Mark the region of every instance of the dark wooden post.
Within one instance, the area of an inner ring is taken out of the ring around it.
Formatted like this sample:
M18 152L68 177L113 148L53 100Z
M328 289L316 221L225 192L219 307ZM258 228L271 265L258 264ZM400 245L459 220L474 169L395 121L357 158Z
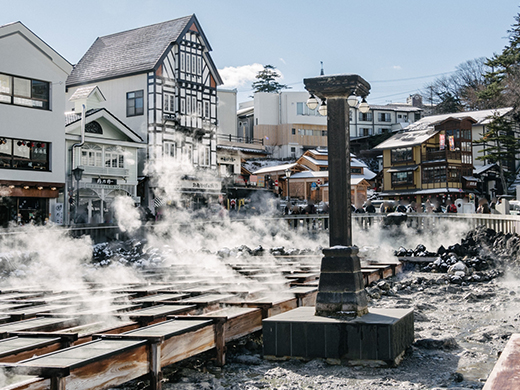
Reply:
M347 99L350 95L366 97L370 89L370 85L358 75L334 75L332 76L322 76L304 80L305 87L308 91L327 103L328 118L327 122L329 181L329 236L330 248L322 250L325 256L322 260L319 286L316 304L316 315L321 316L350 318L364 315L368 313L366 294L364 290L364 283L359 260L357 256L358 248L352 245L350 167L349 122L349 107Z

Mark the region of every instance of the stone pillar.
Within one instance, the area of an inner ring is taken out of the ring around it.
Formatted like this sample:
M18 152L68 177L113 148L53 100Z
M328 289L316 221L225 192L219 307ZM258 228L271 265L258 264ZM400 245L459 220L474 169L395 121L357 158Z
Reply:
M366 296L357 248L352 246L350 169L349 122L349 106L346 99L351 95L366 97L370 89L370 85L358 75L333 75L313 78L304 80L305 88L322 100L326 99L328 115L327 125L328 137L329 195L329 236L330 248L322 250L325 256L322 260L319 286L316 304L316 315L329 317L354 318L368 313Z

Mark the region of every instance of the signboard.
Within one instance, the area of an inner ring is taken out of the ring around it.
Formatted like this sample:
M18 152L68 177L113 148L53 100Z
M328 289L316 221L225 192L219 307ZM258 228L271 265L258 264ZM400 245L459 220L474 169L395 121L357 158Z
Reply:
M92 182L93 184L110 185L117 185L117 181L116 179L104 178L92 178Z
M317 186L316 182L312 182L311 185L311 189L312 191L316 190Z
M249 179L250 185L253 186L257 186L259 177L255 175L251 175Z
M63 203L56 203L54 206L55 223L59 225L63 225L63 221L64 211Z
M454 151L455 149L454 136L450 136L448 137L449 143L449 149L450 151Z
M445 148L445 134L439 134L440 150L444 150Z
M263 176L258 176L257 185L259 187L265 187L265 177Z

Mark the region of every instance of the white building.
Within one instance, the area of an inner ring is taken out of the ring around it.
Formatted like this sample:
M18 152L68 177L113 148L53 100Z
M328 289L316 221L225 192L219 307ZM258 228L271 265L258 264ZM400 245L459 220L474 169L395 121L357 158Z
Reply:
M138 150L146 149L146 145L140 136L133 131L104 107L105 99L99 87L79 87L69 100L75 103L75 110L70 112L66 113L66 145L68 153L67 158L67 172L71 172L79 167L82 171L82 177L79 183L71 176L67 182L68 196L71 205L70 214L66 216L66 220L89 224L113 222L113 214L112 203L117 196L130 196L135 204L140 204L140 199L137 194L138 178ZM85 106L85 128L82 130L82 106ZM75 205L77 195L79 195L79 208Z
M2 196L0 202L0 223L5 225L7 221L19 219L23 223L31 221L41 222L48 218L52 221L61 223L63 216L65 176L65 141L64 132L65 82L73 66L24 25L20 22L0 26L0 181Z
M307 150L327 146L327 118L319 114L318 109L310 110L306 104L309 97L308 92L288 91L284 91L277 93L255 93L253 106L248 102L240 105L238 114L239 118L238 129L238 134L248 134L252 137L264 140L267 150L276 158L296 158L300 156ZM350 108L350 134L351 140L360 140L367 137L384 133L398 131L417 120L421 118L421 109L408 104L390 104L382 106L372 106L369 112L365 114L361 113L357 108ZM252 125L248 118L252 112L254 116Z
M153 161L161 156L180 157L189 160L196 168L204 170L216 169L217 86L223 83L209 54L211 47L195 15L190 16L101 37L97 39L74 68L66 83L69 97L81 86L98 86L106 98L106 108L148 143L147 153L141 153L139 161L141 174L144 162ZM143 192L147 198L145 204L153 210L155 185L153 181L143 181ZM194 195L192 189L179 187L179 191L191 199ZM67 109L73 109L71 103Z

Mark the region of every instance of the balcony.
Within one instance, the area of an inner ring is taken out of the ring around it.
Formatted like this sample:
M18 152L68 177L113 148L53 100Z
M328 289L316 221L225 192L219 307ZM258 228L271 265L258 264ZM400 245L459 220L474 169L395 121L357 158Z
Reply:
M438 150L439 151L427 151L422 154L422 162L424 163L437 161L456 160L461 160L461 151Z
M109 177L119 177L123 178L129 176L129 169L121 168L93 167L95 166L83 166L84 170L83 175L91 175Z

